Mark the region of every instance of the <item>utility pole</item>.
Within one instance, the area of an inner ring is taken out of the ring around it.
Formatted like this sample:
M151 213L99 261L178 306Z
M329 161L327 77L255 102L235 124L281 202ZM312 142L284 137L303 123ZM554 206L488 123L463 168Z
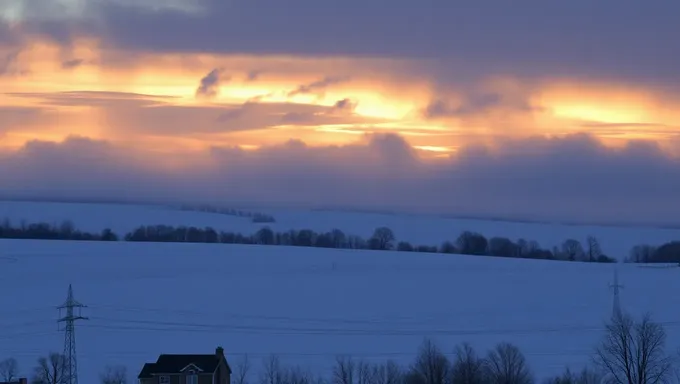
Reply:
M65 376L64 384L78 384L77 359L76 352L75 329L75 322L78 320L86 320L89 318L81 316L81 308L87 307L74 299L72 286L69 283L68 295L65 303L57 308L61 317L61 309L66 309L66 314L58 320L58 323L65 323L65 336L63 356L65 360ZM78 308L78 314L75 314L74 308Z
M615 320L620 320L622 317L622 313L621 309L619 293L620 293L620 289L624 286L619 284L618 273L618 269L615 269L614 282L613 284L610 284L610 288L612 288L614 292L613 304L613 308L612 319Z

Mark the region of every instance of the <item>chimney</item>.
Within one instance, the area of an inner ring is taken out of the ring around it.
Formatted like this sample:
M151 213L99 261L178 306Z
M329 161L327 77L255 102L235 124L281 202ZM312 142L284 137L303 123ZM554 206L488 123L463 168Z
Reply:
M218 346L215 351L216 356L219 357L224 357L224 349L220 346Z

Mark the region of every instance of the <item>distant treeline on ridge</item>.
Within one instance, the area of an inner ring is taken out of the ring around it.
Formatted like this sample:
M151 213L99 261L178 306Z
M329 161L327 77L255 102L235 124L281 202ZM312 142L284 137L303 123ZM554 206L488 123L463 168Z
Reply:
M376 228L370 237L366 238L360 236L348 234L338 229L327 232L318 232L308 229L277 232L266 226L249 235L235 232L221 231L209 227L203 228L181 226L155 225L141 226L121 237L110 229L105 229L99 233L92 233L78 230L72 222L66 221L58 225L43 223L22 223L16 226L6 219L0 226L0 238L15 239L108 241L151 242L178 242L269 245L368 250L390 250L406 252L439 253L535 259L616 263L616 259L605 254L596 238L590 235L583 244L575 239L567 239L560 246L549 249L542 248L536 241L521 239L514 241L504 237L494 237L488 238L479 233L464 231L453 241L446 241L439 245L416 245L403 241L398 241L393 231L387 227ZM680 263L680 241L673 241L657 247L649 245L639 245L632 248L625 261L641 263Z

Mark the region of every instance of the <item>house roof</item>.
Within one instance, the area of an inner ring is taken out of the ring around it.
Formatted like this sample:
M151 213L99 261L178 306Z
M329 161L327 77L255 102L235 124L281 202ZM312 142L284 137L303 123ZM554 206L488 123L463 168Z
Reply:
M162 354L155 363L146 363L139 374L138 378L149 378L154 375L163 374L171 374L180 373L182 369L192 364L204 372L215 372L222 357L215 354ZM231 369L227 362L227 369L231 374Z
M155 363L145 363L139 375L138 374L138 378L150 378L152 374L155 370Z

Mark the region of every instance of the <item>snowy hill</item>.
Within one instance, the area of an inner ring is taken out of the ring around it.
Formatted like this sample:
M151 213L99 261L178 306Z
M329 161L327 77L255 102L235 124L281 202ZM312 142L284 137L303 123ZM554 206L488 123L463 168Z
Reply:
M65 300L68 284L73 284L76 299L90 306L83 313L91 318L78 324L77 335L81 382L94 382L106 364L124 364L134 376L145 362L154 361L160 353L211 353L218 344L224 346L229 361L238 362L240 354L249 354L255 369L260 367L258 359L277 352L284 361L326 373L336 354L350 354L360 358L410 363L423 337L430 336L447 352L452 352L455 344L468 341L482 352L502 340L521 346L538 378L558 373L567 365L577 368L588 362L593 348L602 335L602 325L612 312L612 293L608 286L617 267L623 288L622 307L635 314L650 311L658 322L665 322L671 344L679 339L680 309L667 303L667 293L679 290L678 268L641 268L636 265L591 264L450 255L315 249L311 248L220 245L0 240L0 292L8 293L0 296L0 358L13 356L19 359L23 374L29 374L36 358L50 351L61 351L64 335L57 331L57 306Z

